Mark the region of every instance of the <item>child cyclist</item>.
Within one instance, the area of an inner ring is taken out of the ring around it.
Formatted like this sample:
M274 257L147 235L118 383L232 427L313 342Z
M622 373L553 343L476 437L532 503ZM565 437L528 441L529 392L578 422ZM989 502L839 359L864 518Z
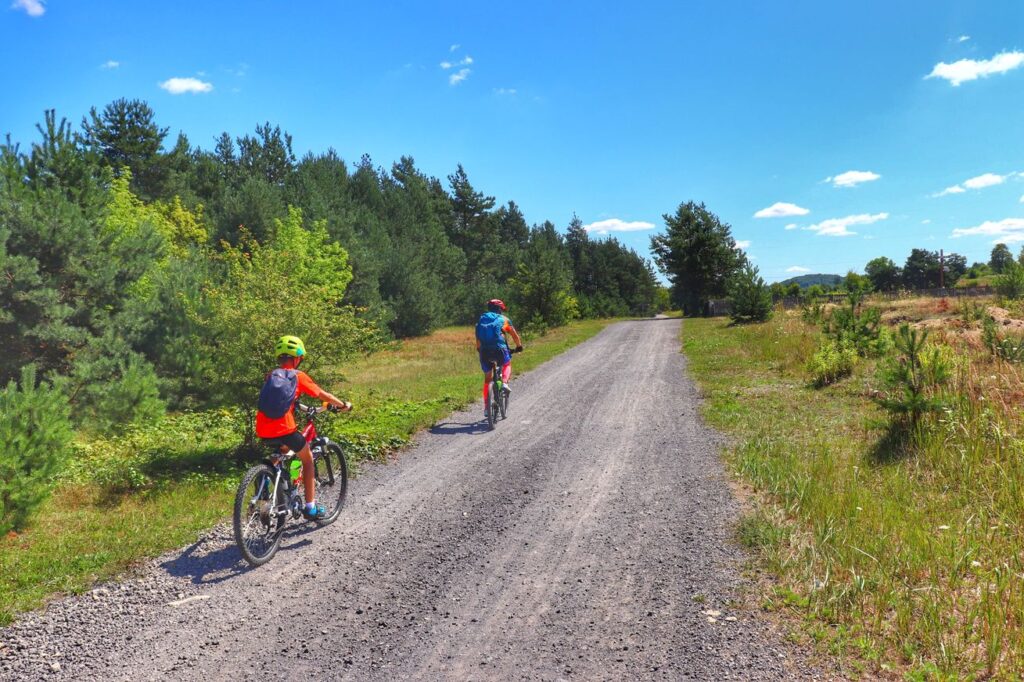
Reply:
M492 299L487 303L488 312L481 315L476 326L476 342L481 368L484 373L483 391L485 419L487 415L487 408L490 383L492 379L491 363L496 362L501 369L504 390L510 392L508 384L511 374L511 354L505 334L509 334L515 343L517 353L523 349L521 338L504 313L506 306L500 299Z
M293 450L302 463L305 498L304 515L310 519L318 519L325 515L325 509L315 501L315 476L313 460L309 445L297 427L293 413L295 400L301 395L308 395L345 411L351 411L352 405L323 390L304 372L298 370L306 354L303 343L297 336L282 336L277 343L274 350L279 367L269 373L260 394L255 426L256 435L271 447Z

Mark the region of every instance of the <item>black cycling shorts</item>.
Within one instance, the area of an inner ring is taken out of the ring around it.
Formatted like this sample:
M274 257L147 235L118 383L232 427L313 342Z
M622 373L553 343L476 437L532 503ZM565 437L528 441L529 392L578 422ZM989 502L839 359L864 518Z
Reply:
M283 444L296 453L302 450L307 444L305 439L301 432L297 431L279 437L261 439L266 445L276 450Z

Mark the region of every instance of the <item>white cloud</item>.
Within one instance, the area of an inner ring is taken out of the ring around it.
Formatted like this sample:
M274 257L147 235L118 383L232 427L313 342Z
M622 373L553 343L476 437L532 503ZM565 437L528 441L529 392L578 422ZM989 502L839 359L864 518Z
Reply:
M957 42L960 43L966 42L966 41L970 40L971 36L967 35L962 35L957 38Z
M792 223L785 225L784 229L787 230L794 230L798 228L798 225L795 223Z
M462 82L467 79L471 72L471 70L467 68L463 68L456 73L451 74L449 77L449 85L454 86Z
M1024 195L1022 195L1019 201L1020 203L1024 203Z
M952 86L957 87L962 83L993 75L1005 73L1021 66L1024 62L1024 52L1015 51L1001 53L988 60L963 59L950 64L942 62L934 66L933 71L924 78L941 78L947 80Z
M805 267L799 266L792 266L788 268L787 267L786 272L791 273L801 273L810 272L810 269Z
M445 70L451 69L454 65L452 62L447 61L443 61L440 63L440 67Z
M930 224L932 222L931 219L925 219L921 221L921 224L924 225Z
M173 77L159 84L159 87L174 95L189 93L194 94L203 93L207 93L213 90L213 84L190 77Z
M951 237L956 238L967 236L979 236L998 237L992 243L1000 242L1009 243L1024 241L1024 218L1009 218L998 221L987 221L976 226L965 228L954 228Z
M934 198L954 194L958 194L967 191L959 185L954 185L946 188L940 192L930 195Z
M807 209L791 203L777 202L771 206L760 210L754 214L754 218L768 218L781 217L800 216L807 215L810 211Z
M656 226L652 223L643 221L626 221L616 218L610 218L585 225L584 228L587 232L593 232L597 234L607 234L610 232L625 232L640 231L652 229Z
M12 9L25 11L30 17L41 17L45 12L45 0L15 0L11 6Z
M514 88L494 88L494 93L498 95L506 95L511 96L517 94L517 90Z
M959 184L946 188L940 192L930 195L934 198L954 194L964 193L967 189L971 189L975 190L997 185L1002 184L1016 175L1023 175L1019 173L1009 173L1005 175L1001 175L993 173L985 173L981 175L973 177Z
M851 170L828 178L824 181L832 183L833 187L854 187L861 183L874 181L879 179L882 175L869 171L863 171Z
M746 249L750 247L752 242L749 240L740 240L736 242L736 246L741 249Z
M985 174L968 179L963 184L966 189L980 189L991 186L1002 184L1010 176L1004 175L1000 175L992 173L985 173Z
M838 218L829 219L803 229L813 231L822 236L832 236L837 237L850 236L857 233L848 230L849 227L857 225L869 225L888 218L889 214L885 212L876 214L861 214Z
M460 48L462 46L459 44L452 44L449 48L449 52L454 52Z
M100 68L109 70L118 68L120 66L120 62L113 60L109 60L102 64Z

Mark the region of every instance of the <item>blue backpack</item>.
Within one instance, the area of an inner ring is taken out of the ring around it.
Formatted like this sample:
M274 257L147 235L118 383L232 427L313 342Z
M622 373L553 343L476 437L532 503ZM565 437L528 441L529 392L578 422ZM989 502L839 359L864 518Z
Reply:
M258 410L271 419L278 419L284 416L291 407L296 397L297 381L297 371L279 368L269 373L260 392L258 402Z
M505 317L499 313L487 312L480 317L476 327L476 338L480 343L480 347L492 349L501 347L507 345L502 331L506 322Z

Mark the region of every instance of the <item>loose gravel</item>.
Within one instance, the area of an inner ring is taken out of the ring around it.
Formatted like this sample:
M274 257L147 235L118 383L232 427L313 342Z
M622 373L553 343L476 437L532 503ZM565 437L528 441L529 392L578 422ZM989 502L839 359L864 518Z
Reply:
M227 525L218 526L193 545L145 564L130 578L59 600L4 629L0 638L0 679L146 679L555 680L772 680L825 679L756 612L743 606L742 553L730 539L738 512L717 453L720 441L697 417L699 398L678 348L679 320L621 322L514 382L509 418L487 432L480 404L435 426L390 465L369 467L349 488L349 504L332 527L297 526L286 534L280 553L267 565L251 570L241 561Z

